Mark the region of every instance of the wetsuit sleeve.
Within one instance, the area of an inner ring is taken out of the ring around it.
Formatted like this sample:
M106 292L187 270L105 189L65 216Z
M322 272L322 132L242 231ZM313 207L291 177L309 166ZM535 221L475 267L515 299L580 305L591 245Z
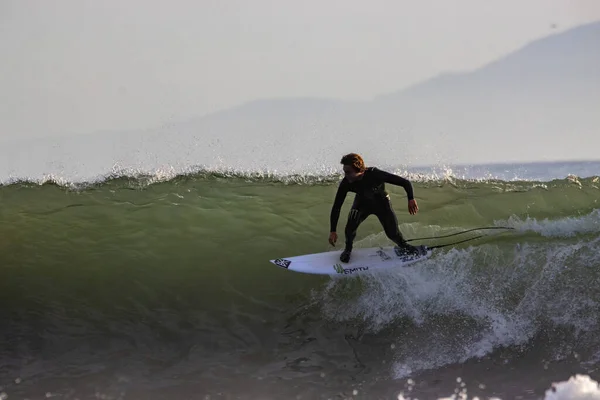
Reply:
M336 230L338 221L342 206L348 192L348 187L346 181L342 180L339 185L337 191L331 211L330 218L330 232L335 232Z
M407 194L408 200L413 200L414 198L413 188L411 183L409 180L394 174L375 168L373 170L375 176L379 179L387 183L403 187Z

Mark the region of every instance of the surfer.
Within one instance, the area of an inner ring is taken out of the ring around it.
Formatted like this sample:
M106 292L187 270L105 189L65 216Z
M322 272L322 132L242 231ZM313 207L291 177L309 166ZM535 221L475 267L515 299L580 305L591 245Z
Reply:
M407 193L409 214L414 215L418 210L418 206L414 197L412 185L409 180L374 167L366 167L363 158L354 152L343 156L341 160L345 176L339 184L330 215L330 229L329 242L333 247L337 240L336 228L342 205L348 192L356 193L353 204L349 213L345 231L345 248L340 257L341 261L347 263L350 259L354 239L359 225L371 214L375 214L381 223L388 238L398 246L395 250L405 254L420 254L419 249L407 243L399 230L397 218L391 204L390 197L385 188L385 182L403 187Z

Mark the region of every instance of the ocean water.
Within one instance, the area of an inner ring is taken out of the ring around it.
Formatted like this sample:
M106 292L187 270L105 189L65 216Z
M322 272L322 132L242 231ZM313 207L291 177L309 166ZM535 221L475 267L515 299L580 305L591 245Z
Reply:
M298 169L289 174L255 169L184 167L121 168L69 158L47 163L14 155L0 172L0 393L7 399L486 399L600 399L600 244L600 161L417 167L385 165L387 169L412 179L420 212L409 216L403 189L388 185L402 232L408 238L444 235L478 227L503 226L512 230L473 231L459 238L484 234L483 238L438 250L431 258L407 268L343 279L301 274L274 267L268 259L324 251L341 251L327 244L330 207L340 178L338 166ZM369 218L359 229L355 247L390 245L376 218ZM351 200L346 199L338 229L343 243L343 228ZM426 240L416 244L441 245L456 238Z

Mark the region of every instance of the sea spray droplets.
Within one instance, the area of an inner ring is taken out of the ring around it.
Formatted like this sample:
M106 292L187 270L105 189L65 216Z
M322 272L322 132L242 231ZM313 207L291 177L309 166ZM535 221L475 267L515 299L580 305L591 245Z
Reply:
M19 172L0 171L0 186L24 182L40 184L52 182L67 188L81 188L93 185L101 185L109 181L126 180L136 187L144 186L173 180L206 178L211 179L241 179L253 182L276 182L291 184L336 183L343 177L337 163L305 165L301 168L271 168L264 166L237 166L220 163L216 164L175 162L170 164L162 162L138 163L123 165L116 160L104 165L100 164L89 170L91 163L87 160L78 165L57 169L50 165L40 167L40 172L36 173L28 167ZM599 180L595 175L600 167L600 163L584 167L583 178L577 178L567 175L559 168L555 171L544 168L530 174L511 174L506 172L506 166L492 172L484 170L493 166L486 167L482 170L463 170L442 165L427 167L414 167L381 164L380 168L407 178L413 182L428 185L442 185L448 183L456 187L469 186L473 183L482 184L489 184L503 192L514 190L520 191L558 185L573 187L592 187Z

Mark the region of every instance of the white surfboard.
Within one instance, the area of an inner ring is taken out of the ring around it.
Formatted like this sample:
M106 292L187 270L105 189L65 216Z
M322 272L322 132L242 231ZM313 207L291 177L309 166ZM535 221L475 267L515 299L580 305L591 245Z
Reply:
M424 246L417 246L420 250L420 255L412 255L398 254L393 247L357 248L353 249L349 263L342 263L339 258L342 251L331 251L319 253L289 257L270 260L275 265L292 271L311 274L332 275L353 275L391 268L398 267L404 267L427 258L432 254L432 250Z

